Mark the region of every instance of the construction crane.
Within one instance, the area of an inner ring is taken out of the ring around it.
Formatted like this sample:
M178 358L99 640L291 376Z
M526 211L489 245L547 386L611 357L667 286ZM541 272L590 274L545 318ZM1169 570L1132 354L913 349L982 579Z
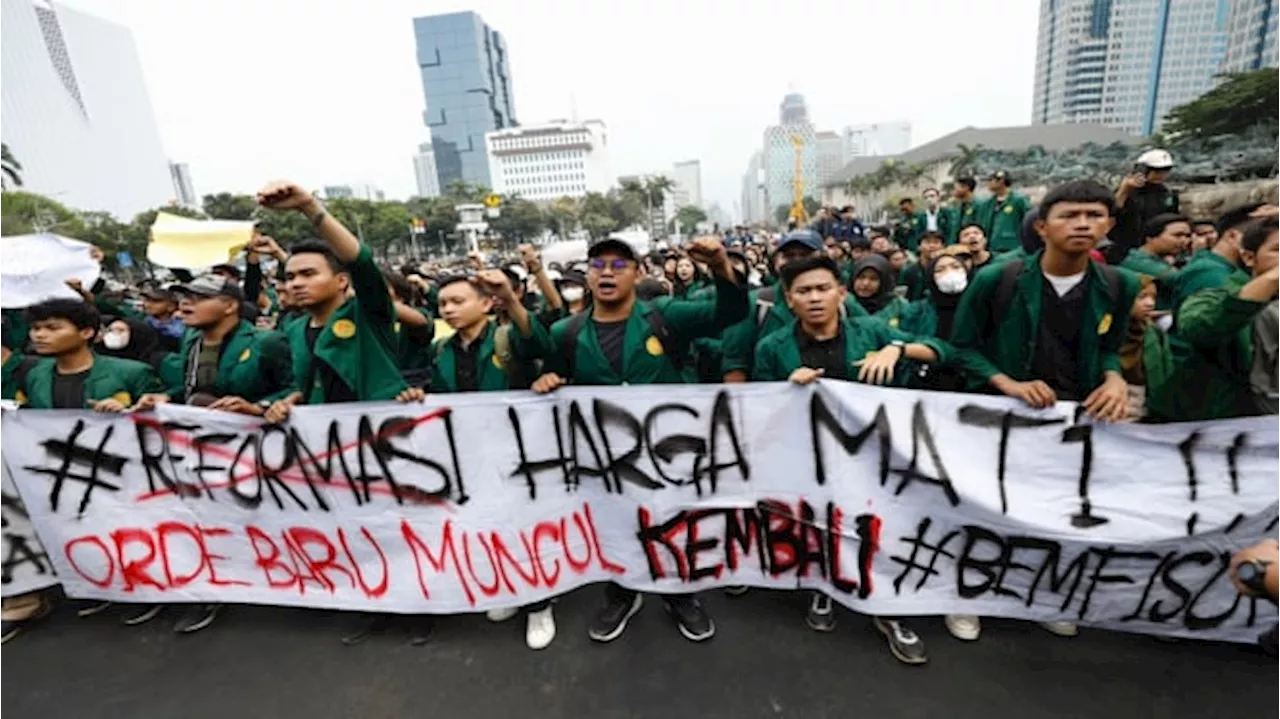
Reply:
M795 151L793 179L793 204L790 210L790 218L798 227L808 224L809 218L803 202L804 194L804 184L802 168L802 154L805 140L799 135L791 135L791 142Z

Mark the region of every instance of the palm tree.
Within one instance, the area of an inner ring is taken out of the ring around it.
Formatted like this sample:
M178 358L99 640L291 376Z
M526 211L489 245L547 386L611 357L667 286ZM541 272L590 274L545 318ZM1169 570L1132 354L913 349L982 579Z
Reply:
M10 184L17 187L23 186L23 182L19 172L23 169L21 164L17 161L8 148L7 144L0 143L0 185L7 189Z
M971 147L958 142L956 146L958 154L953 160L950 167L949 172L952 177L958 177L971 174L974 170L979 157L985 148L981 143L977 144Z
M664 202L667 195L675 186L674 180L665 176L659 175L646 178L645 183L645 191L648 193L652 206L661 206Z

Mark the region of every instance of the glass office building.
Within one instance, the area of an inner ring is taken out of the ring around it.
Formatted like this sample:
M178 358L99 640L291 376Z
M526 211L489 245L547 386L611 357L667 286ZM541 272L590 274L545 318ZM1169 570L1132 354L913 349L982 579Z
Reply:
M430 132L440 190L446 192L450 183L457 180L492 187L485 141L486 132L516 126L507 48L501 34L490 27L473 11L414 18L418 62L426 104L423 119Z

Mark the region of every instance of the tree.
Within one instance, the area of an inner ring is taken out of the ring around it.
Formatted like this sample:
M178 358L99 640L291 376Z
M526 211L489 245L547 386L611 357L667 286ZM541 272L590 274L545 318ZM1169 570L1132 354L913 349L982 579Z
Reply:
M1238 134L1256 125L1277 127L1280 99L1280 71L1273 67L1242 73L1234 73L1218 76L1224 80L1213 89L1190 102L1172 109L1165 117L1164 132L1171 136L1209 137Z
M620 228L626 228L645 224L646 204L641 193L629 192L617 187L617 189L611 189L607 195L611 203L612 213Z
M145 262L149 233L134 232L129 225L118 221L107 212L81 212L80 216L85 227L76 237L100 248L108 265L118 267L117 255L122 252L128 252L138 263Z
M952 177L961 177L971 175L975 170L980 155L984 149L983 145L979 143L971 147L962 143L957 143L957 155L952 161L949 172Z
M488 220L491 229L501 235L505 244L513 248L518 243L530 241L542 233L546 226L546 219L538 205L528 200L514 196L508 196L501 207L499 217Z
M572 198L562 197L554 200L547 212L549 223L556 232L560 239L566 239L569 233L573 231L577 225L580 215L580 208L578 202Z
M223 192L215 195L205 195L203 199L203 206L204 212L209 218L227 220L249 220L254 218L257 208L257 200L251 196Z
M670 225L673 232L678 222L682 233L687 235L693 233L698 224L707 221L707 214L699 207L690 205L678 208Z
M451 180L448 185L444 194L448 198L455 204L471 204L480 203L487 195L491 193L490 189L482 185L469 183L462 180Z
M292 245L314 237L315 233L310 223L305 216L297 212L265 212L260 215L258 222L258 228L264 234L273 238L286 250Z
M21 164L15 158L6 144L0 143L0 184L4 189L8 189L10 185L17 187L23 186L23 182L19 172L23 169Z
M649 177L645 179L644 187L649 199L651 207L658 207L663 205L666 197L675 186L674 180L665 176L659 175Z
M76 213L54 200L34 193L14 191L0 193L0 234L7 236L29 234L39 232L48 232L76 238L84 229L84 222Z

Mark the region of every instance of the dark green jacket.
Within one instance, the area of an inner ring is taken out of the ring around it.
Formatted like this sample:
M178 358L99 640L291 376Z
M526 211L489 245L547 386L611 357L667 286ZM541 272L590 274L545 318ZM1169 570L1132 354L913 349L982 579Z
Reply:
M1232 275L1238 273L1243 277L1249 277L1237 265L1211 251L1203 251L1195 254L1190 262L1174 275L1170 281L1173 286L1172 307L1177 308L1190 296L1202 290L1222 288Z
M1175 379L1169 383L1169 391L1147 403L1154 418L1175 421L1193 421L1257 415L1250 382L1253 354L1252 321L1268 302L1254 302L1239 298L1240 289L1252 278L1239 272L1231 277L1225 286L1196 292L1177 309L1171 346L1174 356Z
M1172 278L1175 274L1175 269L1161 258L1140 248L1134 248L1129 251L1124 259L1118 266L1140 275L1146 275L1152 277L1157 283L1157 310L1172 310L1174 294L1172 284Z
M531 349L547 341L546 332L534 317L530 316L532 334L529 338L522 337L513 324L503 326L494 321L489 321L482 335L475 341L480 342L476 356L478 391L499 391L519 389L527 389L537 377L528 375L522 370ZM461 336L456 332L447 338L436 340L433 345L434 360L430 386L432 392L450 393L459 391L456 380L457 354L461 344ZM500 334L505 336L509 346L509 357L505 359L498 348Z
M1006 252L1020 247L1019 236L1023 219L1032 207L1026 196L1010 191L1004 202L1000 202L993 196L979 200L977 213L988 237L989 250L994 253Z
M906 300L915 301L923 298L927 289L925 280L924 267L920 262L914 262L902 268L899 278L899 285L906 288Z
M289 342L282 333L258 328L246 320L242 320L236 328L224 339L218 365L217 377L211 392L217 396L237 396L254 403L280 400L297 390L293 368L293 360ZM190 329L185 333L179 353L168 355L161 367L161 376L167 387L167 393L173 402L185 402L188 398L188 386L193 380L201 334L198 330Z
M659 297L650 302L636 301L626 325L623 347L623 370L621 375L615 372L599 346L593 321L588 317L579 328L572 371L564 350L567 346L566 336L573 318L566 318L553 325L547 339L541 343L540 354L546 360L545 372L554 372L580 385L664 384L685 382L692 371L690 367L679 368L653 333L647 314L650 310L660 312L667 329L674 339L677 352L687 359L691 342L700 337L715 337L727 327L743 319L748 311L748 296L745 286L716 278L714 297L686 300Z
M17 401L17 396L25 381L26 372L37 362L38 358L25 356L20 352L12 351L8 359L0 368L0 399Z
M992 316L1005 263L995 264L983 269L975 276L963 295L953 322L951 342L957 352L957 361L970 376L970 389L986 389L991 378L1002 373L1018 381L1038 379L1032 374L1045 279L1040 268L1042 250L1025 259L1002 318ZM1126 336L1129 315L1139 288L1138 278L1125 270L1117 270L1121 275L1120 298L1110 298L1105 276L1097 263L1090 261L1086 276L1087 287L1082 326L1078 336L1078 380L1083 391L1088 392L1100 385L1105 371L1120 372L1119 350Z
M938 352L940 363L950 360L950 347L945 343L929 337L916 337L892 328L882 321L872 318L863 317L855 319L842 319L842 326L845 342L845 357L850 366L846 369L850 380L856 381L858 369L854 364L861 361L869 354L880 350L894 340L924 344ZM770 334L759 342L755 351L756 363L752 376L753 381L786 381L793 371L803 366L797 335L797 321L793 320L788 326ZM909 378L907 372L896 371L892 385L903 386Z
M395 310L384 279L367 246L361 245L358 257L347 266L355 295L333 313L315 343L314 356L327 363L345 383L353 389L359 401L392 400L407 387L396 361L397 343L394 331ZM312 369L312 352L307 344L306 331L311 321L305 315L283 328L292 349L294 376L307 404L325 403L320 375Z
M84 383L85 409L91 408L88 403L113 398L127 407L131 406L144 394L163 392L163 385L151 366L141 362L104 356L95 354L94 362ZM24 406L33 409L53 409L53 382L56 369L54 358L44 358L35 364L27 374L21 391L27 397Z
M895 296L887 305L871 316L884 322L888 327L896 329L899 325L903 316L908 310L911 303L901 297ZM851 292L849 296L853 296Z
M951 245L957 243L959 232L963 226L975 222L982 223L978 213L980 206L978 200L973 199L965 203L951 203L943 208L945 220L945 245ZM943 223L940 216L940 227Z
M923 211L915 211L911 216L897 215L894 220L893 239L899 246L907 249L914 253L917 248L919 240L927 228L927 217Z
M767 310L761 309L759 289L750 294L750 311L746 318L726 329L722 334L723 372L740 371L752 374L754 350L759 340L776 330L790 325L796 319L785 301L785 294L780 280L771 285L774 300ZM846 318L868 317L867 313L850 291L846 296L844 305ZM759 314L764 311L764 322L758 322Z

